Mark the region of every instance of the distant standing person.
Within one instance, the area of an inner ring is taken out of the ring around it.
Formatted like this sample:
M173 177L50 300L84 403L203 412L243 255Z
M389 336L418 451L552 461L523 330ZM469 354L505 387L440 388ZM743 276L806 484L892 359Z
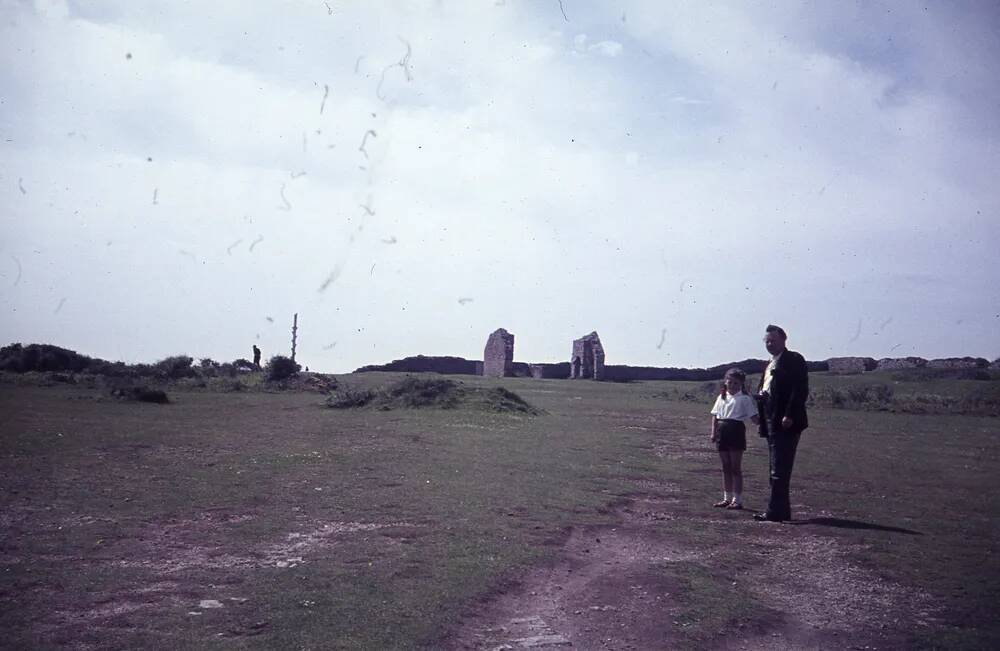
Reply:
M748 419L758 423L757 408L755 402L744 390L746 375L740 368L731 368L725 374L720 393L712 408L711 439L716 445L722 464L724 483L724 492L722 500L714 504L715 507L738 510L743 508L742 501L743 478L742 473L742 459L746 446L746 426L744 421Z
M766 512L754 514L754 519L762 521L785 521L791 519L789 488L794 461L801 433L808 425L805 403L809 392L807 366L802 354L786 349L787 336L783 328L768 324L764 340L765 347L772 357L762 376L758 391L758 402L762 419L760 433L767 438L769 450L770 484L770 498Z
M260 364L261 352L259 348L254 343L253 348L253 363L255 367L259 368Z

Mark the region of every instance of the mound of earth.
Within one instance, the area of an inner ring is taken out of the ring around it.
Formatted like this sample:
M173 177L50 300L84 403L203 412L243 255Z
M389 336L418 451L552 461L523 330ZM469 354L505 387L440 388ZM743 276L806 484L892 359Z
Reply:
M383 410L403 408L429 408L452 409L462 407L471 407L493 412L520 413L535 415L541 412L515 393L502 387L484 388L466 386L462 383L447 379L424 379L408 377L395 383L374 390L354 391L344 388L336 393L327 400L327 406L334 408L374 407Z

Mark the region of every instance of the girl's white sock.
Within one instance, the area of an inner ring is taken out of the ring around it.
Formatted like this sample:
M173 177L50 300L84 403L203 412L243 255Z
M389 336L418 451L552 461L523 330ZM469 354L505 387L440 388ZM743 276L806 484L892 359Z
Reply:
M727 491L724 491L724 494L723 501L730 501L732 498L731 494Z
M731 501L735 504L742 504L742 498L741 494L736 493L735 492Z

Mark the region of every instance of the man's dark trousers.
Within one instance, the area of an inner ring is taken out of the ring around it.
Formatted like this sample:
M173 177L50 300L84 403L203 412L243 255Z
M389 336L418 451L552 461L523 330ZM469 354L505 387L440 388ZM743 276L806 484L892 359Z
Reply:
M770 487L770 498L766 514L769 519L782 520L791 520L790 500L789 495L790 481L797 447L802 431L776 431L773 427L768 437L770 475L769 479Z

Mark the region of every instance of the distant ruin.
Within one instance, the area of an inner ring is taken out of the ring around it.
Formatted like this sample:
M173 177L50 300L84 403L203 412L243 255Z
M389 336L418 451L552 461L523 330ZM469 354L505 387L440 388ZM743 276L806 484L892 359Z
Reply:
M513 375L513 361L514 335L501 328L490 334L485 347L482 375L486 377L509 377Z
M876 362L873 358L857 357L846 357L832 358L827 361L830 373L845 374L858 374L876 370L927 369L952 370L964 370L985 369L990 366L990 362L984 358L972 357L963 357L941 358L928 360L920 357L911 356L902 358L882 358Z
M566 379L588 379L619 382L644 381L705 381L721 379L727 369L736 367L748 374L761 373L768 363L764 360L750 359L704 368L653 367L605 364L605 351L596 331L573 341L570 362L536 363L515 362L513 358L514 335L501 328L489 334L482 361L451 357L409 357L386 364L361 367L356 372L377 371L431 372L505 378ZM857 357L836 357L823 361L807 361L808 372L829 372L833 374L861 374L874 371L892 371L910 369L937 369L945 371L986 373L985 369L1000 370L1000 359L993 361L977 357L958 357L927 360L920 357L885 358Z
M570 379L583 379L604 380L604 369L605 353L598 335L595 331L579 339L574 339L570 363Z
M877 361L877 370L893 370L917 368L921 368L927 366L927 360L923 358L911 356L902 358L883 358Z
M934 369L981 369L989 367L990 362L984 358L966 357L953 357L949 358L932 359L927 362L927 367Z
M837 374L855 374L875 370L877 366L877 362L873 358L863 357L836 357L827 360L829 372Z

